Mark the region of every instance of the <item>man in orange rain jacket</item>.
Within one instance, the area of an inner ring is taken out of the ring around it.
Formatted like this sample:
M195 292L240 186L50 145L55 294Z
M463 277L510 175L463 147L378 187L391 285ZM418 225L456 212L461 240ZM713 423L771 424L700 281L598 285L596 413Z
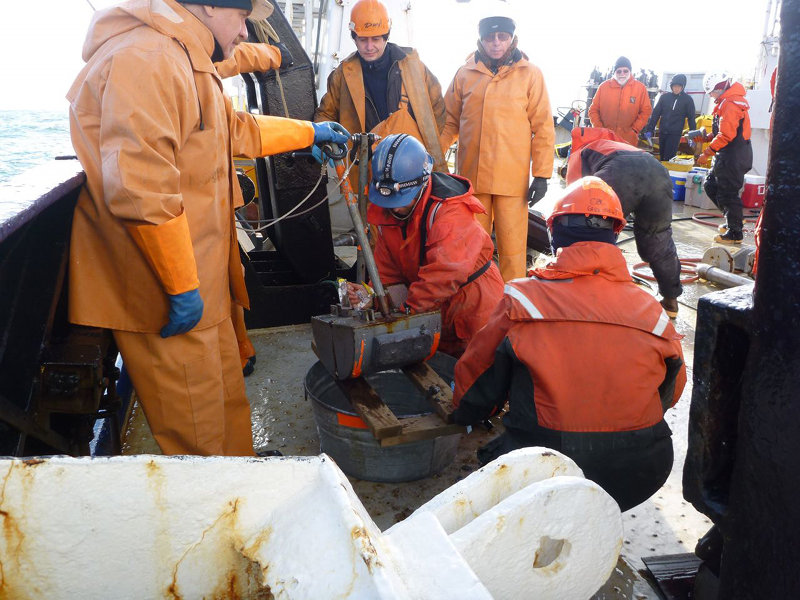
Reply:
M610 129L626 142L634 146L638 146L638 136L647 123L652 111L651 103L645 86L633 77L631 70L631 64L628 58L621 56L616 61L612 78L600 84L590 106L588 115L592 126Z
M384 139L377 147L371 163L373 176L369 191L368 222L378 228L375 257L382 283L389 291L394 285L408 288L404 306L413 313L441 309L442 329L439 350L460 357L471 338L485 323L502 296L503 283L496 265L492 261L493 246L490 238L474 218L484 209L474 196L469 180L456 176L432 171L432 158L418 140L405 134L394 134ZM351 294L355 284L350 284Z
M547 222L556 259L543 268L535 269L531 278L507 282L503 299L484 328L477 333L456 365L453 422L464 425L477 424L508 403L508 411L502 416L506 431L477 452L483 465L508 451L527 446L543 446L559 450L574 460L588 478L600 484L625 511L646 500L661 487L671 470L673 459L671 433L663 414L678 401L687 380L679 336L655 299L633 283L621 251L615 245L616 236L626 223L618 200L612 189L598 178L586 177L569 186Z
M257 156L294 150L318 142L347 140L334 126L234 112L212 62L230 57L236 45L246 37L245 18L265 19L273 8L264 0L205 0L192 2L134 0L94 13L82 54L87 63L68 93L72 142L87 175L75 209L70 247L69 316L73 323L111 329L158 445L165 454L253 455L250 414L231 317L231 302L249 305L232 220L237 187L232 154Z
M494 226L500 270L505 281L525 276L527 263L528 207L544 197L553 169L555 132L549 98L542 73L517 47L514 20L505 16L494 16L480 20L478 47L456 74L445 95L447 118L441 137L443 147L448 147L458 138L457 172L471 181L475 189L475 195L487 210L476 217L490 235Z
M672 184L667 171L655 157L622 141L610 130L598 128L574 128L572 134L572 145L567 174L567 183L571 183L585 176L592 175L599 177L611 186L619 198L625 216L634 215L634 234L637 250L642 259L649 263L662 296L661 304L671 318L677 318L678 308L677 298L683 292L680 280L680 263L672 236Z
M726 220L725 231L715 237L714 242L725 244L741 244L743 239L743 207L740 195L746 173L752 168L753 154L750 138L751 130L749 115L749 105L746 99L744 87L738 82L731 84L731 79L725 73L708 75L704 83L706 90L716 103L713 112L712 140L697 160L697 165L704 166L715 156L714 163L705 180L704 189L712 201L722 210Z
M421 60L416 50L399 46L388 41L392 23L386 6L378 0L358 0L352 7L349 20L349 28L357 51L346 57L328 77L326 92L321 99L314 117L315 121L336 121L352 132L373 132L383 137L393 133L406 133L417 138L434 158L436 170L448 172L438 137L444 125L445 112L440 83ZM358 165L351 169L350 179L353 190L358 190Z

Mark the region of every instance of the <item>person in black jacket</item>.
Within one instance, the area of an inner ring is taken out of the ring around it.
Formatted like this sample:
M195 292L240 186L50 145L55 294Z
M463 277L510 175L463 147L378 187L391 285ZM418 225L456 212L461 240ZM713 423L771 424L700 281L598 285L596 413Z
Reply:
M682 74L676 74L670 82L671 93L665 92L659 98L643 133L647 140L651 138L660 119L659 136L660 161L668 161L676 155L685 120L688 120L689 130L696 130L695 113L695 104L691 97L684 91L687 80L686 76Z

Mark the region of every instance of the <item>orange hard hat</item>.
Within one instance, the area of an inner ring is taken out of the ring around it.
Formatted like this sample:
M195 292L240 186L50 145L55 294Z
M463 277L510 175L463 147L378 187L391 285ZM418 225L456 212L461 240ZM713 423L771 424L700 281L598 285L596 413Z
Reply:
M387 9L382 3L377 0L360 0L353 5L350 17L349 29L357 36L364 37L382 36L388 34L391 28L391 20L389 17Z
M556 202L554 208L547 221L548 228L552 228L552 224L558 217L573 215L586 217L586 220L581 220L580 224L592 227L602 227L606 219L614 220L613 224L609 223L615 234L619 234L625 226L626 222L618 196L610 186L600 178L593 176L587 176L576 181L566 188L565 195ZM589 220L592 217L600 217L600 219Z

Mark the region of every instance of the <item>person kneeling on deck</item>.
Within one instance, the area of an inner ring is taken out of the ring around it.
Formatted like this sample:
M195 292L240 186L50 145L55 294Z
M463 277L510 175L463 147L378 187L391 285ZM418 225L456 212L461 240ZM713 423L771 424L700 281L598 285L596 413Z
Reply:
M456 365L453 422L464 425L477 425L508 402L508 410L502 418L507 431L477 451L483 465L512 450L528 446L545 446L572 457L588 478L600 484L625 511L646 500L661 487L672 469L673 453L670 430L663 417L666 410L676 403L687 380L679 336L656 299L633 283L621 251L615 245L616 236L626 224L616 193L598 177L585 177L569 186L547 221L555 258L545 267L533 270L530 278L507 282L504 297L485 327L477 333Z
M470 338L483 326L502 297L503 284L498 268L492 261L493 245L491 239L475 219L475 214L485 212L482 204L474 197L471 182L461 177L432 171L433 159L418 140L406 134L393 134L381 141L372 159L372 180L369 190L368 222L377 228L375 259L382 282L392 297L397 297L397 287L407 288L407 296L401 304L409 311L418 312L442 309L441 351L456 356L462 355ZM351 301L355 301L358 285L350 283L349 288Z

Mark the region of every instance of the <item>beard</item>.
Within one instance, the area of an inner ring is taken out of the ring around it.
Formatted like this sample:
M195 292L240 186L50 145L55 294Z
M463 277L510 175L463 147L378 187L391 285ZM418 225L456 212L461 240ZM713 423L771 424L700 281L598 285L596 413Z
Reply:
M630 75L620 76L615 75L614 78L620 85L620 86L624 86L630 78L631 77Z

